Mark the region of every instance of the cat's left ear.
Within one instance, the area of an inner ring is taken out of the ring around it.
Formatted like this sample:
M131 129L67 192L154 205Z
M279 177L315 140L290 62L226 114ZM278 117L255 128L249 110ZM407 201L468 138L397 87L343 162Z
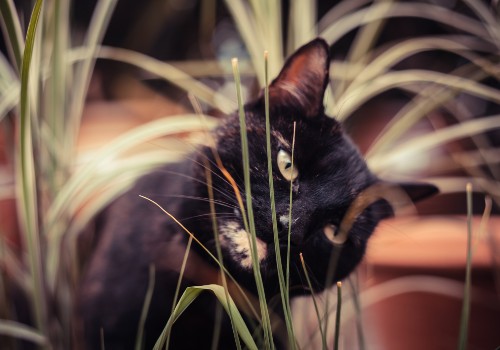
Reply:
M275 103L294 107L302 114L309 119L323 113L323 99L326 87L329 80L329 65L330 61L329 52L329 47L325 40L318 38L299 48L286 62L278 76L271 84L269 88L270 104Z

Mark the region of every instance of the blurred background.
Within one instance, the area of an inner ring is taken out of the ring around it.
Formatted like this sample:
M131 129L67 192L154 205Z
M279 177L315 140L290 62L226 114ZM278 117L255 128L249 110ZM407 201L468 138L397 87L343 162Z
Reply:
M76 347L72 334L72 298L89 244L78 239L94 214L128 188L138 176L160 164L177 160L202 141L205 129L236 108L231 58L238 57L246 100L255 97L264 84L264 50L270 51L269 74L274 78L289 53L318 35L331 44L331 83L325 103L328 114L342 122L376 174L386 180L435 182L442 193L417 205L413 213L382 222L370 244L366 260L346 286L356 298L347 298L341 343L344 349L454 349L459 339L467 250L467 213L472 214L473 250L468 349L493 349L500 345L500 216L500 89L500 26L497 0L389 0L299 1L219 0L71 1L45 0L40 12L36 37L31 47L25 38L35 2L3 0L1 4L0 71L0 219L1 249L0 318L33 325L33 339L11 331L0 341L15 349L15 336L33 342L48 338L55 348ZM321 344L310 298L295 302L296 314L309 316L296 320L301 347L315 349ZM22 82L22 51L32 50L29 80ZM472 207L467 210L466 183L473 184ZM201 112L210 116L203 122L195 115ZM12 296L18 293L26 296L28 303ZM36 323L49 323L48 330ZM350 302L359 298L361 306Z

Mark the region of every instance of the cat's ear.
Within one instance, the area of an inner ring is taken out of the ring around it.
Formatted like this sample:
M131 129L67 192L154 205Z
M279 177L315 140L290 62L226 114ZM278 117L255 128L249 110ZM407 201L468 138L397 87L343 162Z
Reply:
M439 189L435 186L431 184L427 183L398 183L399 187L403 190L414 203L432 196L438 193Z
M323 99L326 87L329 80L329 65L330 61L328 44L322 39L318 38L299 48L286 62L278 76L271 84L269 88L270 104L277 103L283 105L290 106L298 110L304 116L310 118L317 116L323 112Z
M402 191L406 194L406 198L402 201L396 200L397 201L391 204L396 205L408 205L407 201L411 199L411 202L415 203L422 200L432 196L438 193L439 189L435 186L431 184L427 183L412 183L408 182L400 183L392 183L382 182L390 188L394 188L398 191ZM394 214L395 208L385 200L379 201L379 210L382 218L392 217ZM395 198L401 198L399 195Z

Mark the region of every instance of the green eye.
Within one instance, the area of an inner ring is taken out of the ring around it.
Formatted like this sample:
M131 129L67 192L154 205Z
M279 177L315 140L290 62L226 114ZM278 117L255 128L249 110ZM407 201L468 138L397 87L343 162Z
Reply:
M278 151L277 161L278 167L283 177L288 181L293 181L297 178L298 174L298 171L295 166L292 166L292 161L291 157L289 153L283 150Z

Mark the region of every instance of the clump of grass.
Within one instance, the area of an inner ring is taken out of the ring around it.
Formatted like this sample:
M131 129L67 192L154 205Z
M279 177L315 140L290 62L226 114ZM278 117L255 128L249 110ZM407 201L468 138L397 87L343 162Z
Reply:
M10 157L17 166L15 180L19 220L27 261L7 251L0 256L22 290L28 296L33 314L34 328L9 320L0 320L0 333L30 341L41 347L72 348L72 325L73 295L80 271L77 259L66 259L65 251L75 252L77 235L93 216L132 184L135 179L156 165L179 159L170 152L152 152L124 158L123 154L137 145L159 137L206 129L216 124L213 119L203 122L193 115L156 121L132 131L110 144L92 161L80 167L76 160L76 142L82 120L81 115L95 59L106 59L128 63L176 84L206 103L224 112L230 112L239 105L228 98L222 98L222 104L216 104L215 91L169 64L135 52L99 45L117 1L98 1L89 29L80 48L71 43L70 1L36 2L25 40L22 33L22 24L12 0L0 1L0 17L10 57L0 57L0 123L8 130L13 130L11 122L15 123L19 134L7 148L16 150ZM367 100L392 89L402 90L412 98L395 116L375 141L366 156L370 167L380 176L389 178L389 169L402 158L427 152L456 140L473 138L475 150L463 150L453 154L444 154L432 164L430 180L443 186L444 192L462 191L463 183L472 180L475 187L490 193L496 204L500 203L498 162L490 155L498 153L498 148L485 137L477 138L500 126L498 115L472 115L460 97L466 94L496 106L500 103L500 93L485 80L496 80L500 32L498 21L484 2L476 0L462 1L471 14L466 15L442 6L416 2L342 1L317 21L317 5L294 1L288 14L283 13L280 2L261 0L226 0L225 4L234 20L248 51L260 85L267 88L269 77L279 72L285 55L319 34L335 48L339 40L353 30L360 29L345 59L332 61L332 88L327 100L327 111L346 122ZM415 38L378 45L379 32L391 18L417 17L460 29L460 35ZM459 56L465 64L451 72L439 73L426 69L395 69L399 63L420 53L437 50ZM180 299L169 323L170 327L187 302L207 288L215 293L230 316L238 318L238 308L233 303L223 276L223 286L193 288ZM438 109L457 116L456 124L422 136L407 137L409 130ZM289 256L286 267L280 267L281 297L290 347L296 344L288 292ZM435 290L423 281L400 280L386 286L393 294L413 290ZM271 324L261 286L259 294L266 348L273 348ZM240 194L239 202L255 246L250 193L246 193L246 209ZM439 164L451 163L467 175L451 181ZM243 322L237 331L247 347L253 348L255 344L248 336ZM365 304L376 291L361 292L361 299ZM54 302L60 313L54 314L46 308L48 301ZM462 321L461 344L466 345L466 321ZM289 19L284 36L282 19L285 14ZM243 132L244 115L240 96L239 106ZM455 293L455 286L442 282L445 289ZM328 329L321 328L323 347ZM269 60L261 60L265 50L271 53ZM470 258L466 277L470 282ZM349 318L344 306L343 321ZM250 189L247 173L245 191ZM112 158L112 167L103 169ZM468 296L467 291L464 297L464 311ZM11 190L0 191L10 196ZM326 315L331 314L327 303Z

